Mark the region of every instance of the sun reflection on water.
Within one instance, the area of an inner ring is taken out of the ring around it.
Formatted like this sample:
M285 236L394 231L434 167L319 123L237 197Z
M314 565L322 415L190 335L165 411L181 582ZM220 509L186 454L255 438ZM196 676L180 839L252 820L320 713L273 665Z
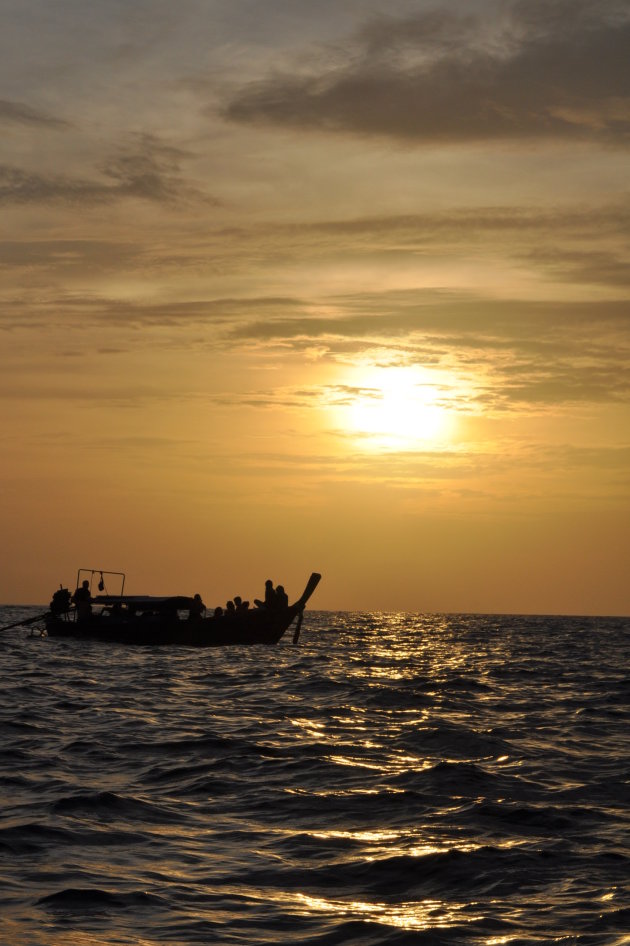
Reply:
M410 839L409 831L392 829L376 830L354 830L332 829L330 830L316 830L309 833L311 837L326 841L343 840L349 840L363 844L372 844L378 846L372 849L372 853L364 852L366 861L374 861L379 850L386 850L388 857L404 855L419 858L434 855L439 855L455 851L459 853L471 853L480 849L481 844L473 842L464 842L460 839L442 840L439 844L427 842L408 846ZM380 848L381 845L387 845L387 848ZM505 845L497 845L498 848Z
M340 765L353 767L354 768L374 770L381 771L383 767L380 763L372 763L365 760L354 757L338 755L332 755L327 757L327 761Z
M330 789L319 789L319 790L299 788L285 788L286 794L305 795L316 797L326 797L333 796L342 797L358 795L378 795L382 794L382 790L378 787L371 788L361 787L355 787L347 789L338 788ZM403 794L405 789L399 789L393 788L389 790L391 794Z
M388 926L411 930L445 929L463 922L470 923L483 919L483 915L475 911L473 904L454 904L443 901L427 899L398 904L389 904L381 902L349 901L319 897L299 892L293 896L287 893L286 898L291 901L293 908L306 914L314 912L333 914L347 919L355 918Z

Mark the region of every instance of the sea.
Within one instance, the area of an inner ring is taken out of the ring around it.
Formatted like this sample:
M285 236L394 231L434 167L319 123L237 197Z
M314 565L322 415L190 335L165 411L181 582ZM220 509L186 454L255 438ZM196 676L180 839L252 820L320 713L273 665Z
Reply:
M0 632L0 943L4 946L186 946L190 944L278 944L302 946L415 946L425 944L610 944L630 944L630 618L454 615L307 611L297 646L290 631L276 647L150 648L46 638L26 627ZM0 626L37 613L37 608L2 607Z

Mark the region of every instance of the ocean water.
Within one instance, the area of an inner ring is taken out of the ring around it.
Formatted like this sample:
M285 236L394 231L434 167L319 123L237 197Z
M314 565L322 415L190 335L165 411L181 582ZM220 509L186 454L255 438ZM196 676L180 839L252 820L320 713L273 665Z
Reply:
M159 944L397 944L630 944L630 619L307 612L298 647L288 634L278 646L197 650L136 648L40 638L21 628L0 633L0 942L5 946L153 946ZM37 610L0 608L0 625Z

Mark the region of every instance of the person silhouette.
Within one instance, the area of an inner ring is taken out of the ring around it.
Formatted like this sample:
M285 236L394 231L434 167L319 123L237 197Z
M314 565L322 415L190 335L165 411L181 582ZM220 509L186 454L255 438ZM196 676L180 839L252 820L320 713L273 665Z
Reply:
M254 604L259 608L266 607L264 608L273 609L276 605L276 594L274 589L272 580L268 579L265 583L265 589L264 602L259 599L254 599Z
M72 599L75 605L78 620L82 620L90 616L92 612L91 603L90 583L87 579L82 582L81 587L77 587Z
M197 592L194 596L189 609L189 620L200 620L206 609L201 597Z

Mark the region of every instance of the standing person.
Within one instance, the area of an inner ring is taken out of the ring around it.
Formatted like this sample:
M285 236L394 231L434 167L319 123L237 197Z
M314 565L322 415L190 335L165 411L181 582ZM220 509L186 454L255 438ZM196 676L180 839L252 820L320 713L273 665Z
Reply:
M81 587L76 589L72 599L75 605L78 619L81 620L89 617L92 613L91 602L90 584L88 580L83 580Z

